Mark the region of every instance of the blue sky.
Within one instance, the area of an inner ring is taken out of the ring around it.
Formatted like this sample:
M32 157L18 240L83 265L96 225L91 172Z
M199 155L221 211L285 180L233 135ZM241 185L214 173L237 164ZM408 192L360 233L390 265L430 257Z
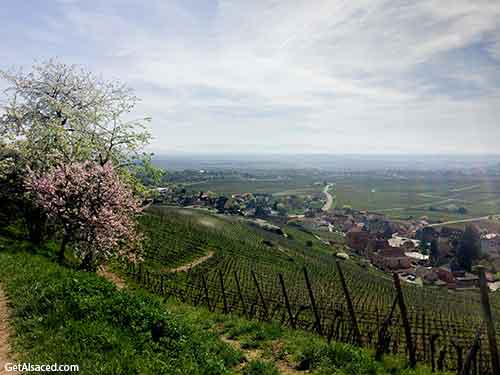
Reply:
M149 149L156 152L217 152L414 153L500 153L500 1L429 0L415 1L296 0L249 1L169 0L4 1L0 10L0 69L19 65L29 68L33 61L56 57L63 62L81 64L107 78L117 78L134 87L142 100L136 114L151 116L154 141Z

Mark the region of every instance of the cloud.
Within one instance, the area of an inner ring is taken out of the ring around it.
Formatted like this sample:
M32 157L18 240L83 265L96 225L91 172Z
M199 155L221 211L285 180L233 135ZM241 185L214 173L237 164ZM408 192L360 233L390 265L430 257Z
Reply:
M143 100L139 109L153 116L153 130L157 139L152 147L159 151L173 149L197 150L226 142L236 148L247 149L250 141L266 150L271 148L295 150L297 144L310 144L311 148L327 152L368 152L380 150L399 152L498 151L492 139L500 137L500 130L495 126L500 110L498 101L500 80L500 2L455 0L452 7L448 2L427 0L416 2L375 0L345 1L258 0L252 1L147 1L116 0L103 3L65 1L41 11L40 22L32 22L17 15L15 5L11 5L8 27L15 35L17 49L7 61L22 63L41 54L55 55L64 60L83 63L107 77L120 78L135 87ZM14 48L4 45L6 56Z

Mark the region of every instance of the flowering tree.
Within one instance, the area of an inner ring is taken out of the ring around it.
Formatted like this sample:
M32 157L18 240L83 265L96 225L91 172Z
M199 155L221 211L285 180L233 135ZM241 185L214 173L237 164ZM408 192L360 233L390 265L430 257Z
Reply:
M27 73L20 71L0 71L0 78L6 81L5 99L0 112L0 143L10 143L22 151L31 162L31 170L46 170L53 166L80 161L93 160L103 165L110 161L116 166L126 164L140 157L140 150L150 141L150 135L145 126L149 118L130 119L130 116L139 100L130 88L118 81L106 81L84 69L74 65L68 65L52 60L34 65L31 72Z
M0 210L0 226L3 222L7 223L11 217L15 216L15 213L21 209L21 204L23 197L25 171L23 167L24 165L24 161L21 155L15 150L4 146L0 144L0 200L2 203L2 210Z
M135 118L136 106L139 101L131 88L119 81L105 80L83 68L75 65L69 65L53 60L35 64L29 72L18 70L0 71L0 79L7 85L0 100L0 148L14 149L22 158L24 167L39 175L50 172L54 168L89 161L103 166L110 162L123 181L127 181L134 191L145 195L151 192L142 185L138 176L144 180L143 175L150 175L159 178L159 172L153 167L150 159L143 152L143 147L150 141L151 136L145 125L151 120L147 117ZM19 194L23 199L19 201L23 207L23 214L29 230L30 238L34 243L39 243L43 238L43 230L46 218L24 194Z
M89 270L95 270L97 266L105 260L113 256L123 257L133 260L137 260L139 256L138 251L139 235L137 231L134 216L140 212L140 205L130 190L120 179L111 163L101 164L94 162L82 162L62 165L53 169L41 176L31 173L26 182L28 190L33 196L35 200L47 213L49 217L62 226L63 230L62 240L58 255L60 262L64 260L65 249L68 243L73 243L74 252L82 261L82 268Z

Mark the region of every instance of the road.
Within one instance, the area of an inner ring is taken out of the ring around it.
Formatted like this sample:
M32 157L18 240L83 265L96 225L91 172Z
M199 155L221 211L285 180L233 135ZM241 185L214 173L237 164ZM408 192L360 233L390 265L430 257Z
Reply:
M328 184L324 187L323 192L324 195L325 193L326 201L326 202L322 208L322 211L329 211L332 207L334 199L334 198L330 192L328 191L329 189L333 184Z
M429 227L437 227L447 225L457 224L464 223L479 221L494 219L499 219L500 215L488 215L490 216L486 216L473 218L458 220L450 221L439 223L431 224L427 226Z

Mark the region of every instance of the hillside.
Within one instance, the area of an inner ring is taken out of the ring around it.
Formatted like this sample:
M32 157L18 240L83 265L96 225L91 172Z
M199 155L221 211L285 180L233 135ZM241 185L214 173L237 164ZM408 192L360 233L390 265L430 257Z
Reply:
M9 294L12 326L14 333L12 344L17 362L78 364L80 374L280 374L300 374L306 372L316 374L429 374L429 369L408 370L402 358L386 356L382 362L375 361L369 351L338 343L327 344L325 340L315 335L284 328L277 324L269 324L211 312L202 307L195 308L174 299L167 302L135 286L120 291L110 282L92 273L77 271L55 264L51 259L51 243L37 250L47 255L34 255L26 250L31 244L10 237L0 237L0 286Z
M249 315L320 333L330 339L353 343L352 325L335 263L335 249L325 244L311 233L291 225L284 226L285 236L258 228L241 219L216 216L197 210L156 208L143 219L151 229L152 240L148 245L146 263L142 269L126 267L126 271L143 285L160 295L174 295L194 305L208 305L212 310L233 312L243 315ZM441 366L450 370L456 370L472 342L481 320L481 313L478 294L466 291L452 293L441 289L403 285L404 292L419 362L431 364L440 356ZM375 348L382 321L390 314L395 296L392 278L351 255L350 260L341 263L357 317L357 321L364 345ZM388 352L404 355L406 350L405 337L397 309L391 319ZM169 272L170 267L204 256L209 252L215 254L188 272ZM486 370L490 364L486 340L482 340L478 368ZM495 316L499 311L499 299L492 295L492 302ZM306 268L311 288L308 289L303 267ZM287 306L283 289L285 289L291 310Z

